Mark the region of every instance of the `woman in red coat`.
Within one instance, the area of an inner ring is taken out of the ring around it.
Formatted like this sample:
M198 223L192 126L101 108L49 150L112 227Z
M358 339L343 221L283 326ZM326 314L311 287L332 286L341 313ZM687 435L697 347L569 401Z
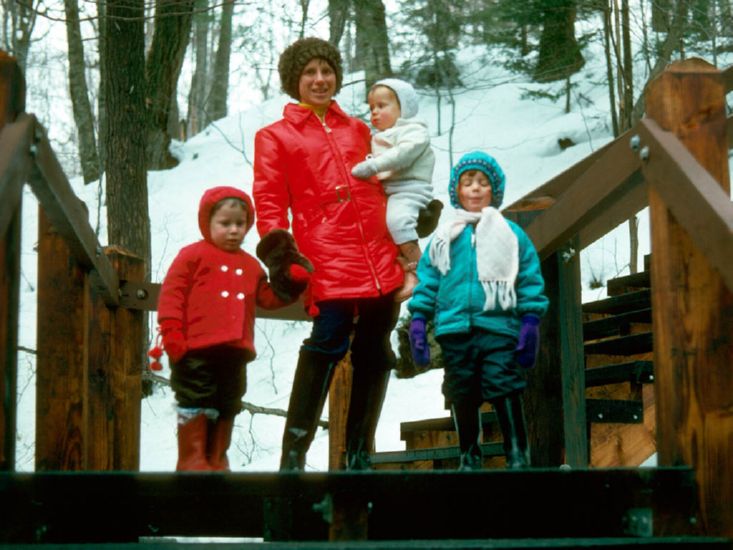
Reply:
M353 370L352 394L346 429L346 466L350 469L369 469L369 453L394 357L389 338L399 312L393 293L403 284L404 272L397 260L397 251L386 226L386 197L378 179L361 180L351 176L351 168L370 152L370 131L362 121L346 115L332 98L342 86L341 54L329 42L316 38L304 38L293 43L282 53L278 67L283 90L298 102L286 105L282 119L260 130L255 137L254 195L261 241L256 252L269 269L273 287L287 298L304 289L287 276L289 266L310 260L314 269L304 300L313 319L312 333L302 344L290 399L282 447L281 470L302 469L328 390L334 367L350 348Z

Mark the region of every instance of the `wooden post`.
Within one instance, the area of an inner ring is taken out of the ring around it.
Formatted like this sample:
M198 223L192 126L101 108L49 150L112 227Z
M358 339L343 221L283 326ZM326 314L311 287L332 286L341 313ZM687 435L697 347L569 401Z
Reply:
M346 441L345 437L346 423L350 401L352 378L352 370L349 354L336 365L333 378L330 385L328 401L329 417L328 427L329 435L329 470L343 470L345 466L345 455Z
M337 366L329 391L329 470L343 470L345 466L346 432L346 425L351 394L353 373L349 354ZM333 541L352 540L365 540L367 536L367 503L344 495L333 495L332 504L331 524L329 530L329 540Z
M87 470L139 470L142 382L142 371L147 362L144 347L144 311L121 308L108 309L100 295L92 290L88 305L85 349L88 353L85 359L87 370L84 401L88 419L85 441L87 457ZM143 282L145 274L144 260L119 247L108 247L105 252L118 274L120 280Z
M0 261L2 265L0 272L0 394L3 398L0 407L0 470L15 470L16 413L17 403L17 347L19 299L20 262L21 206L20 202L6 233L0 236ZM16 60L0 50L0 131L7 124L13 122L25 108L25 81Z
M541 265L550 304L547 314L541 324L541 344L536 368L528 372L528 387L525 393L525 413L527 420L532 463L533 467L555 467L565 463L577 467L586 467L588 463L588 442L586 428L584 360L582 328L579 251L576 238L568 245L546 259Z
M84 316L88 291L86 273L76 264L64 239L57 234L39 205L38 284L36 388L36 440L35 463L36 471L55 470L83 470L87 467L84 447L86 414L83 399L85 373L84 362L85 329Z
M658 461L660 465L691 465L695 470L699 491L703 531L711 535L733 536L733 409L731 405L733 385L733 296L717 273L672 215L650 181L649 190L652 242L652 290ZM656 121L662 129L673 133L729 195L730 189L726 128L725 95L721 74L715 67L700 59L690 59L672 64L648 86L646 93L647 116Z

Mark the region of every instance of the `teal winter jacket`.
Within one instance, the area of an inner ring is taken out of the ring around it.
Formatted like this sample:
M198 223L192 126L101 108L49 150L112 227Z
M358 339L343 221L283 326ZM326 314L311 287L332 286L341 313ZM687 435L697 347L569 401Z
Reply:
M518 239L519 268L515 286L517 298L516 308L508 310L497 309L484 311L485 296L484 291L478 279L474 241L475 226L469 223L450 245L450 269L445 276L430 262L429 252L432 241L427 246L418 265L417 274L419 282L407 307L414 317L434 321L435 336L459 333L467 333L476 328L511 336L518 336L521 316L531 314L541 317L546 313L549 301L544 294L544 283L536 250L526 233L514 222L506 220Z

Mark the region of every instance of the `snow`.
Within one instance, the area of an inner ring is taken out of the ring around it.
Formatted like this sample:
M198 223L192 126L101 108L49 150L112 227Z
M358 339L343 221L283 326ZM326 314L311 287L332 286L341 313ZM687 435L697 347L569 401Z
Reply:
M596 41L585 47L586 66L573 79L572 111L564 113L565 100L535 99L526 94L531 90L561 91L565 83L539 85L502 67L501 52L476 47L462 50L458 58L468 87L455 92L455 114L446 96L440 102L441 135L438 131L437 99L428 92L420 92L420 116L430 125L437 160L434 175L435 196L445 203L444 217L452 215L446 188L451 162L467 151L480 148L495 156L508 176L504 205L512 203L612 139L602 51ZM172 149L181 163L172 170L149 172L150 211L152 227L152 278L159 283L179 248L199 238L196 215L199 198L205 189L219 185L239 186L249 193L252 185L253 136L258 128L278 119L288 99L281 95L242 111L230 107L231 115L210 125L205 131L184 143L175 142ZM248 390L244 399L259 406L286 409L298 350L310 327L308 322L258 320L256 336L258 358L248 365ZM442 372L433 371L408 380L391 379L376 437L376 451L405 449L399 438L401 422L447 415L440 390ZM230 460L233 471L276 471L284 422L283 417L242 412L237 418ZM175 414L172 392L165 386L157 386L153 395L142 402L141 471L172 471L176 463ZM29 189L25 190L23 220L20 347L36 348L35 312L37 207ZM581 258L584 301L602 297L605 289L589 289L590 279L605 280L628 272L628 231L625 224L584 251ZM33 389L34 355L23 351L19 353L17 470L32 471L35 422L35 395ZM347 75L348 80L337 100L348 113L365 114L363 74ZM328 432L319 430L308 456L307 470L326 470L328 459ZM99 186L74 179L71 184L89 208L92 225L97 223ZM641 216L639 262L649 250L647 217ZM257 242L256 231L251 231L243 245L252 254ZM106 245L104 212L101 207L100 242ZM576 144L562 151L557 139L570 138ZM449 130L451 120L456 120L451 139ZM169 376L167 364L161 375Z

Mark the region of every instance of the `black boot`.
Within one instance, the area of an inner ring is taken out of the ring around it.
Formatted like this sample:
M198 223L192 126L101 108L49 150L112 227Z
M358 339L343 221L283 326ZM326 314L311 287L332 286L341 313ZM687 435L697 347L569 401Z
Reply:
M460 471L478 470L482 468L482 454L479 440L480 430L480 415L479 408L475 403L468 401L453 403L452 407L453 418L456 430L458 434L460 450L460 463L458 469Z
M350 402L346 427L346 470L368 470L371 466L370 452L390 375L390 370L382 370L374 371L368 367L354 368Z
M443 207L443 203L435 198L427 206L427 207L419 211L419 212L416 230L418 237L422 238L431 234L437 227Z
M329 388L334 369L335 361L330 357L324 354L305 349L301 349L291 392L285 428L283 436L280 470L304 470L306 454L313 439Z
M499 421L504 440L503 446L506 458L506 469L525 469L530 467L530 458L521 394L515 393L492 401Z

